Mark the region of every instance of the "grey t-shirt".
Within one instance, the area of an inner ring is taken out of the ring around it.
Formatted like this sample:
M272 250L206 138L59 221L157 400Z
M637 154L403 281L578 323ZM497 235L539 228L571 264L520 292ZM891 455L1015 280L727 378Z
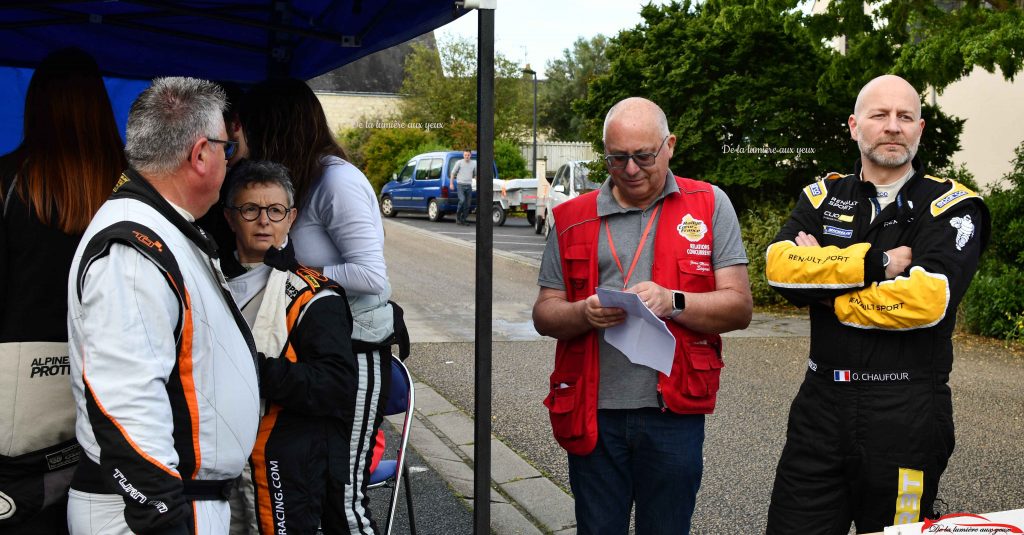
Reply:
M467 185L472 184L472 180L476 174L477 163L474 159L467 162L463 159L459 159L455 164L452 170L452 175L458 184Z
M658 406L657 393L657 371L645 366L634 364L617 349L606 342L602 333L599 337L600 382L598 407L602 409L628 409ZM680 191L670 171L663 193L646 209L624 208L615 200L611 190L611 180L606 180L599 191L597 201L598 216L609 226L617 252L624 269L628 271L643 232L656 207L666 195ZM712 222L713 243L712 260L713 270L748 262L742 240L737 216L729 198L720 188L714 185L715 207ZM565 291L557 234L552 232L549 237L541 264L538 280L539 286ZM605 232L602 228L598 239L599 287L621 290L624 285L623 276L610 253ZM653 247L657 226L655 221L627 286L649 280L653 261Z

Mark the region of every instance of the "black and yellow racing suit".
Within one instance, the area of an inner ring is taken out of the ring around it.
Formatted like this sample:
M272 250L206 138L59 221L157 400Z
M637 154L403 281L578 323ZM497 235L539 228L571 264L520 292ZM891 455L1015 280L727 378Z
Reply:
M931 514L939 479L954 448L951 394L947 384L953 357L951 337L959 304L975 272L991 228L988 212L980 196L957 182L925 175L919 161L914 159L914 173L890 204L873 217L875 185L861 180L859 163L853 175L825 178L805 187L792 215L767 250L767 276L770 284L794 304L810 307L811 335L807 375L791 407L786 444L779 463L769 511L768 534L846 534L852 520L860 532L882 531L884 526L918 521ZM909 268L894 279L884 279L883 252L901 246L910 246L913 260ZM794 239L801 230L816 237L819 247L797 247Z

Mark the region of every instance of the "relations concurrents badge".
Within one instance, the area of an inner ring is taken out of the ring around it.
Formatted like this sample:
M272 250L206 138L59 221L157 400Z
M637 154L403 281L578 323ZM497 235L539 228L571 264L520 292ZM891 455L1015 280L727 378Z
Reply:
M703 221L693 218L691 214L687 213L682 219L677 228L678 233L685 238L692 242L700 241L708 231L707 225Z

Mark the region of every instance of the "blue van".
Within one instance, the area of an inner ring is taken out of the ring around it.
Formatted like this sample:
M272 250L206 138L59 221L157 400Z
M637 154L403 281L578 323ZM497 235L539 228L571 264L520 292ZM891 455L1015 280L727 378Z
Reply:
M456 162L463 158L463 151L446 151L420 154L410 159L401 171L382 187L379 199L380 212L386 217L393 217L402 211L425 212L431 221L441 221L446 214L453 214L457 211L458 201L457 191L449 186L451 172ZM477 191L473 190L471 209L475 210L477 201ZM471 152L471 159L477 160L476 152ZM496 166L493 178L498 179Z

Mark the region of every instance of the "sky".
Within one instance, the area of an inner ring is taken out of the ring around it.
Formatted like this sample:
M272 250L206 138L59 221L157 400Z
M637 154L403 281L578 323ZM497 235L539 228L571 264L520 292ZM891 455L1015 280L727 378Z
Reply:
M598 34L613 37L621 30L634 27L641 22L640 9L648 0L497 0L497 8L495 12L495 50L509 59L522 65L529 63L541 79L545 78L544 71L548 62L562 57L563 50L570 49L578 37L589 39ZM435 31L435 35L439 40L459 36L475 41L477 37L478 17L474 11ZM669 0L652 0L655 5L666 5Z

